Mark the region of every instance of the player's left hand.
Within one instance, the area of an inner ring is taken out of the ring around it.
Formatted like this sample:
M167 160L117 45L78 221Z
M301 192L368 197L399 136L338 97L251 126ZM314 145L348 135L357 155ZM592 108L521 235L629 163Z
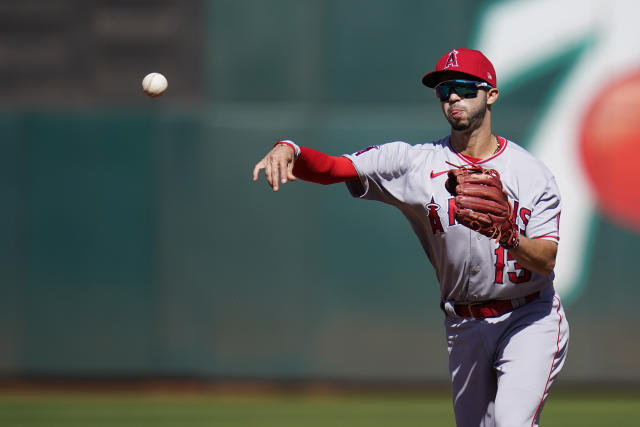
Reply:
M295 154L293 149L289 146L285 144L277 144L261 161L256 164L253 170L253 182L257 181L259 176L260 170L265 169L265 176L270 187L275 191L279 191L279 183L284 184L290 181L295 181L296 177L293 174L293 168L295 160Z
M488 169L478 166L463 166L449 171L445 187L455 198L455 218L459 223L496 241L504 247L509 248L517 247L519 240L519 231L512 217L512 208L502 184L499 173L493 169Z

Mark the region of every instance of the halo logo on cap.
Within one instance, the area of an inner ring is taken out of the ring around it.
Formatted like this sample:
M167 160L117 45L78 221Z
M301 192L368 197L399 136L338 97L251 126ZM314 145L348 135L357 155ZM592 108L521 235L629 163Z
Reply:
M458 67L458 58L457 60L458 51L454 49L450 52L445 64L444 69L447 69L451 67Z

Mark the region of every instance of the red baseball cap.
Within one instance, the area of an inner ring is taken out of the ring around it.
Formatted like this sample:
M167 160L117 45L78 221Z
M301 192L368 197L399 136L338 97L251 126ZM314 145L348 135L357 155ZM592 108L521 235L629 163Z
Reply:
M492 87L497 87L496 73L492 64L480 51L463 48L459 48L451 51L446 54L437 62L435 70L426 74L422 79L423 84L428 87L433 88L436 86L442 74L448 71L453 71L463 73L477 78L489 83Z

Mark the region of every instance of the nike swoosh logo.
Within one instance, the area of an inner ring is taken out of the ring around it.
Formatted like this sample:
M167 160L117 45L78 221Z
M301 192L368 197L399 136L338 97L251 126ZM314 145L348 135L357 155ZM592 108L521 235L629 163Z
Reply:
M430 177L433 178L435 178L443 174L448 173L448 170L447 170L435 173L433 172L435 171L431 171Z

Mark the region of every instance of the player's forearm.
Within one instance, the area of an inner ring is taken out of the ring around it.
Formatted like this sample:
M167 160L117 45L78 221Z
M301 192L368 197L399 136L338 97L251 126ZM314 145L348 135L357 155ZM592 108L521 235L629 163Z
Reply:
M351 161L344 157L331 156L316 150L306 147L300 147L300 153L294 164L293 173L297 178L325 185L353 180L359 178L356 171Z
M508 249L509 253L515 257L519 264L529 270L544 276L548 276L554 269L557 250L557 243L548 240L538 239L533 239L522 236L520 236L519 244L516 248Z

